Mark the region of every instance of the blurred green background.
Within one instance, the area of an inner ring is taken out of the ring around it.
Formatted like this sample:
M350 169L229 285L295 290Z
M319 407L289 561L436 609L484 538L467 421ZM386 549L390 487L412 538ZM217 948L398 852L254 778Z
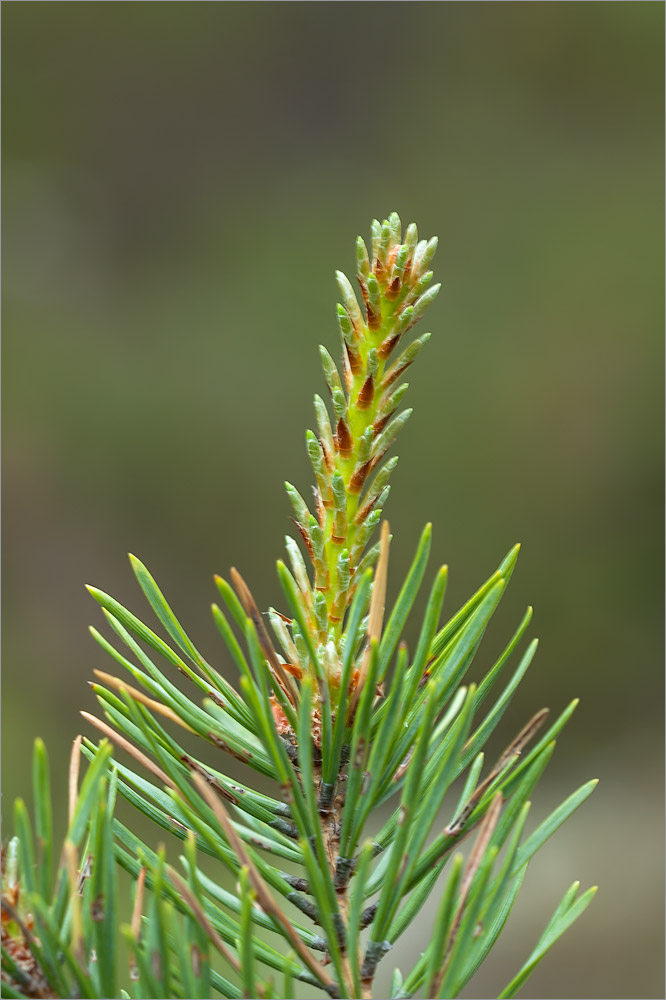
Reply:
M435 335L410 376L413 417L399 440L400 461L387 511L393 531L392 584L395 593L425 520L434 521L434 561L450 564L449 612L491 572L514 541L524 543L517 573L478 659L480 675L530 602L541 648L499 736L498 750L534 710L582 698L534 803L535 819L587 778L600 777L598 791L534 863L506 935L467 995L494 996L525 958L557 900L573 878L601 886L597 901L545 962L525 992L538 997L663 997L663 682L662 669L663 5L659 3L49 3L3 4L4 460L3 801L7 836L12 797L29 792L31 744L38 733L49 742L56 792L63 794L69 747L94 699L85 681L106 662L85 628L102 617L82 586L94 582L143 615L145 609L125 556L132 550L146 562L205 655L228 670L229 663L209 617L213 574L238 565L264 606L281 601L273 567L290 524L284 477L306 492L310 480L303 439L314 391L322 391L317 344L337 350L335 267L354 270L354 237L393 209L441 241L435 270L444 287L426 322ZM423 943L423 931L395 949L394 963L407 969Z

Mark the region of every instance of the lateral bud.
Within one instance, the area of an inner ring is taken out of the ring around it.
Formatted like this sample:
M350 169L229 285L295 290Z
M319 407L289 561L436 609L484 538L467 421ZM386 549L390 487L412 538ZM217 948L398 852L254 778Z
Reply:
M395 412L410 383L403 383L391 393L385 393L380 401L374 424L374 428L375 434L379 435L390 419Z
M392 228L388 220L384 220L381 229L378 258L385 272L388 267L388 260L389 248L391 244Z
M332 396L336 388L342 393L342 383L336 366L330 354L324 346L320 344L320 354L327 384Z
M344 342L349 343L353 343L355 338L355 333L353 325L348 312L344 305L337 303L337 315L340 332Z
M357 336L357 337L362 338L364 325L360 308L352 287L344 273L340 271L336 271L336 279L348 314Z
M434 300L440 291L441 285L438 283L423 293L413 306L413 322L415 322L422 316L426 309Z
M393 365L385 372L381 385L381 389L385 390L412 364L422 347L430 339L431 333L425 333L410 344L397 359Z
M308 598L311 590L310 583L304 560L296 542L291 537L286 536L285 542L295 579L300 590L306 599Z
M335 624L342 620L346 607L350 581L350 567L349 552L345 549L339 554L336 565L337 575L337 582L336 597L329 616L330 621Z
M336 422L347 417L347 400L342 390L336 388L333 393L332 399L335 418Z
M413 410L409 408L398 415L391 420L376 440L374 446L372 460L374 467L378 463L391 445L392 445L400 431L410 417Z
M358 566L364 552L367 543L373 531L381 517L381 511L376 506L368 515L363 523L359 525L351 551L350 558L352 566Z
M374 567L378 559L381 547L381 544L378 542L368 550L362 558L356 570L357 575L361 576L368 569Z
M316 624L319 632L319 641L325 641L328 633L328 609L326 599L322 593L318 591L315 596L314 605L314 612Z
M321 397L317 393L314 398L314 403L315 413L320 442L329 473L333 468L333 437L328 410Z
M347 532L347 520L346 511L347 497L342 476L337 472L333 477L332 486L334 509L334 515L332 535L332 540L338 544L344 542Z
M331 505L331 489L328 471L322 447L317 438L311 430L306 431L306 444L308 453L314 472L322 503L326 507Z
M349 491L353 494L357 494L361 492L367 476L371 467L371 455L374 436L374 427L367 428L359 442L357 452L357 462L349 483Z
M392 330L381 344L378 350L378 357L383 360L389 357L403 334L414 322L414 306L407 306L400 314L396 324Z
M366 245L362 237L358 236L356 241L357 261L357 272L359 279L366 283L370 270L369 258Z
M419 262L419 273L423 272L428 266L434 256L438 246L438 237L432 237L426 244Z
M371 511L388 482L390 476L398 461L398 457L394 456L378 471L364 498L363 503L355 515L355 523L360 524Z
M295 514L296 521L305 527L308 523L311 514L306 504L298 490L291 483L285 482L285 488Z
M397 212L390 213L387 221L390 228L391 236L391 240L394 245L400 244L401 238L401 221Z
M368 298L366 307L368 328L371 331L375 331L381 327L382 318L381 313L380 291L378 279L374 274L370 274L367 282Z

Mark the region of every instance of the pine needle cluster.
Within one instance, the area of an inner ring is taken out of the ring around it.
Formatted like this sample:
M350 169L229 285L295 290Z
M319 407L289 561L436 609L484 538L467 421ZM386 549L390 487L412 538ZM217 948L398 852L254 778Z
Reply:
M109 629L91 634L115 664L115 673L97 670L93 686L102 714L81 713L103 739L76 738L70 770L70 818L65 843L55 858L46 750L38 740L34 760L35 826L21 801L15 807L15 836L3 851L2 967L3 997L294 997L371 998L377 970L401 935L416 922L423 945L408 971L393 970L390 997L456 997L485 959L506 923L531 858L593 790L594 780L580 787L526 837L524 832L532 794L576 705L575 700L546 728L547 710L537 711L489 767L483 751L534 656L536 640L522 648L532 611L528 609L502 653L477 685L465 679L515 567L517 545L462 607L441 623L448 568L436 571L419 615L420 629L413 652L402 639L426 574L432 532L426 525L394 606L385 609L391 532L382 517L397 459L388 454L412 410L399 408L408 386L402 379L430 336L411 332L439 292L430 267L437 245L393 215L372 225L370 245L358 238L356 271L360 302L347 278L338 271L341 367L320 347L328 397L315 396L315 429L305 434L314 480L311 504L288 483L295 533L277 567L284 605L262 614L239 571L215 579L220 601L211 608L225 651L216 667L198 651L145 566L132 555L131 567L157 621L157 632L108 595L91 587ZM574 882L518 974L498 995L513 997L547 950L587 906L595 889L580 894ZM152 849L114 814L119 795L181 846L177 864L168 862L166 848ZM118 928L117 865L132 876L132 921ZM433 926L421 911L433 892L440 901ZM229 775L228 757L244 764L243 781ZM120 968L119 938L129 945L130 967ZM191 682L190 695L173 682L177 673ZM220 866L220 879L212 878L204 854ZM200 757L189 751L193 734L203 742ZM80 758L90 762L79 789Z

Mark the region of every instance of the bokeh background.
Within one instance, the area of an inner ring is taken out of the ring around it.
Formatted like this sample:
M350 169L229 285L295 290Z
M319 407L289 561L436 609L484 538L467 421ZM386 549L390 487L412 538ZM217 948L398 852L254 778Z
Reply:
M441 240L435 268L444 287L426 322L435 335L410 376L414 416L402 434L390 505L394 594L426 519L434 522L434 561L450 564L449 612L456 609L518 539L523 545L519 566L478 663L486 668L529 602L542 646L498 738L505 744L533 710L582 698L534 802L535 820L586 779L600 777L599 789L534 862L503 940L466 995L494 997L525 958L563 890L575 878L601 887L596 902L535 974L525 994L540 997L663 997L663 704L662 645L663 27L662 3L46 3L3 4L4 423L3 836L11 829L11 800L29 792L31 744L38 733L48 741L62 820L66 762L82 708L92 709L91 670L107 666L85 627L101 617L82 585L91 581L143 614L144 606L125 556L133 550L147 563L207 657L230 667L209 615L213 573L239 566L264 607L281 600L273 568L289 526L284 477L308 490L309 476L303 441L314 391L322 391L317 343L337 349L334 268L354 269L354 237L393 209ZM423 933L396 948L395 963L407 970L423 942Z

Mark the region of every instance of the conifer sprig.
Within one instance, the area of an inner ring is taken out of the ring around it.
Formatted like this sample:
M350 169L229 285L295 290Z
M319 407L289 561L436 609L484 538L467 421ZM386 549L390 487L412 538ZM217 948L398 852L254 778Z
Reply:
M390 997L455 997L482 963L505 925L531 858L594 789L588 781L524 838L530 799L576 702L570 703L539 739L548 711L537 711L489 768L483 751L534 656L535 640L522 653L508 681L503 672L523 641L532 614L529 608L496 662L479 678L474 658L514 570L518 545L460 609L441 625L448 571L440 567L430 586L413 652L401 638L425 577L432 536L427 524L395 604L386 609L390 533L384 520L377 545L369 544L383 510L396 460L385 456L411 411L398 409L406 387L398 381L429 335L405 344L405 337L438 292L428 269L437 241L419 241L414 224L403 233L396 214L373 226L370 247L357 240L357 271L362 306L340 272L338 318L343 348L341 375L325 348L321 352L331 407L315 396L316 431L306 436L315 479L313 514L293 485L287 488L307 560L296 540L286 539L290 567L277 563L285 605L262 616L240 572L215 580L221 603L211 609L227 653L217 669L197 649L144 564L131 556L132 569L166 639L104 592L90 587L113 637L90 630L120 673L97 670L92 687L103 715L82 714L105 738L76 740L70 784L70 826L59 862L54 856L44 749L35 752L36 844L24 805L16 804L16 833L3 864L3 996L127 996L117 962L115 864L130 872L135 887L132 924L121 929L132 951L126 984L133 997L293 997L293 982L335 998L371 998L380 963L439 885L442 899L430 939L405 976L394 970ZM573 883L526 963L500 996L513 996L551 946L588 905L594 889L579 896ZM114 814L118 794L182 846L178 872L163 846L154 851ZM91 764L78 792L78 748ZM243 782L228 772L229 757L246 765ZM215 878L200 867L203 854L218 863ZM191 682L188 694L174 683L175 672ZM500 677L504 686L489 708L485 705ZM203 741L201 754L190 750L193 735ZM383 805L390 813L381 825L375 817ZM239 674L237 684L227 678L231 663Z
M320 350L332 413L319 395L315 396L316 432L306 432L307 451L314 471L314 515L293 485L286 484L298 530L314 567L312 584L292 546L288 547L304 613L322 648L330 641L338 652L345 618L360 570L374 564L379 549L366 550L390 491L389 479L398 459L383 460L412 411L397 411L408 384L395 385L431 334L424 335L404 349L405 337L439 292L440 284L429 287L434 273L428 268L437 247L437 239L419 241L415 224L408 226L403 239L400 219L394 212L383 223L373 222L370 254L361 236L357 240L357 278L363 304L363 310L347 277L339 270L336 275L342 302L336 307L342 346L342 377L325 346ZM391 358L398 352L397 360L391 365Z

